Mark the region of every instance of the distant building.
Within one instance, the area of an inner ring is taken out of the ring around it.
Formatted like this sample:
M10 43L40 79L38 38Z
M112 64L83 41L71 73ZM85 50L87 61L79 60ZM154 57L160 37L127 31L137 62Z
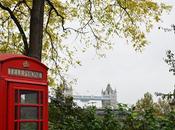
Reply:
M102 100L102 108L109 107L115 108L117 104L117 93L116 89L114 90L112 89L110 84L108 84L106 90L103 91L102 89L102 93L101 93L103 97L108 97L111 99L109 100Z

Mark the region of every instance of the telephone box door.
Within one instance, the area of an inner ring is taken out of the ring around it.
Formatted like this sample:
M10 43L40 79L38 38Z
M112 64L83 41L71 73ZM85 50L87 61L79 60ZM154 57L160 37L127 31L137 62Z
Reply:
M44 118L47 117L46 113L47 113L44 106L47 105L47 98L45 93L47 93L47 88L46 86L38 85L27 84L17 83L10 83L8 89L8 114L8 130L45 130L47 123L47 119Z

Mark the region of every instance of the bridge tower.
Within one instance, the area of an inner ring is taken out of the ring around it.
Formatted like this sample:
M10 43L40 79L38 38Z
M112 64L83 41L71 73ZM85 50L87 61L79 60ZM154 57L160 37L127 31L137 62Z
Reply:
M114 90L112 89L110 84L108 84L106 88L107 89L103 91L103 89L101 93L103 97L109 96L110 98L110 100L102 100L102 108L110 107L115 108L117 104L117 93L116 89Z

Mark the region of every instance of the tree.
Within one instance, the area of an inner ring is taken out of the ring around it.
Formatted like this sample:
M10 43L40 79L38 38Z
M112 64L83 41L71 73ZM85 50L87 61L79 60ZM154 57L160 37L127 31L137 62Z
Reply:
M62 91L59 86L50 97L49 110L49 129L52 130L101 130L102 121L97 118L96 115L96 110L94 107L90 107L85 109L83 109L79 107L73 102L73 98L71 97L65 97L62 92Z
M166 53L166 55L165 62L170 66L169 71L169 72L173 72L173 75L175 75L175 64L174 53L170 50L169 49Z
M169 100L165 99L163 99L159 98L157 102L154 102L153 98L151 94L147 92L147 93L144 94L144 97L137 101L135 106L134 106L136 111L143 112L147 111L151 109L155 112L153 113L156 113L156 115L161 115L169 113L171 111L171 107L169 103Z
M52 75L56 74L60 74L60 76L68 69L69 65L73 65L80 64L80 61L75 58L74 53L80 50L84 52L87 47L91 46L95 48L98 54L112 47L112 43L111 38L117 36L126 38L133 43L133 47L137 50L142 49L147 43L145 33L150 31L154 23L160 21L160 17L165 11L169 11L171 7L159 2L155 2L152 0L142 0L138 1L134 0L110 0L106 1L98 0L69 0L65 1L55 0L7 0L1 0L0 3L0 51L3 52L21 53L41 60L50 68ZM81 42L81 46L77 43L67 43L67 39L71 39L74 37L76 40ZM44 23L42 22L44 17Z
M138 109L140 111L144 111L152 107L153 109L154 105L154 102L151 94L147 92L147 93L144 94L144 97L137 101L136 106L135 105L136 109Z
M159 115L163 115L167 114L171 112L171 107L169 103L169 100L164 99L160 98L159 97L157 104L156 102L156 106L159 111Z
M145 93L143 98L137 101L136 105L134 106L133 114L133 122L135 122L135 127L139 129L148 130L146 129L155 130L160 130L168 129L166 130L173 129L174 129L175 124L174 123L172 120L174 120L174 116L175 114L173 110L171 110L171 106L170 105L166 100L159 99L158 102L154 102L151 94L149 93ZM134 114L134 112L135 112L137 113Z
M4 4L0 3L0 8L5 11L8 12L9 15L6 20L10 19L11 18L14 23L17 27L20 33L23 43L24 48L23 50L23 54L33 57L39 60L41 60L42 41L43 28L43 24L44 8L44 0L33 0L32 8L30 10L30 18L31 16L30 23L30 30L29 39L27 39L27 35L26 37L25 31L22 25L21 24L20 20L18 18L15 13L15 9L19 7L20 7L21 4L25 4L25 1L18 1L20 2L14 1L17 2L13 10L10 9L13 7L9 7L10 5L10 1L6 2L5 4L9 4L9 6L4 5ZM8 34L7 36L9 39L10 34ZM13 4L10 6L14 6ZM29 44L28 42L27 40L29 40ZM3 22L2 25L4 24ZM10 27L8 28L11 29ZM23 11L22 9L21 11ZM9 26L11 25L7 25ZM2 27L3 29L3 26Z
M170 50L169 49L166 53L166 58L163 60L170 66L169 71L170 72L172 72L174 76L175 74L175 62L174 53ZM168 93L164 94L166 93L160 93L156 92L155 94L158 96L160 96L164 99L168 100L169 104L172 106L172 109L175 109L175 88L174 88L173 92ZM175 27L174 25L173 27Z

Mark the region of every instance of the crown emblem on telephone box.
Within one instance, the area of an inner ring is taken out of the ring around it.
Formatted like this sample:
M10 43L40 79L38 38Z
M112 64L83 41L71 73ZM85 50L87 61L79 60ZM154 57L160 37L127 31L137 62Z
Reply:
M28 61L24 61L23 64L24 69L25 68L29 68L29 66L30 66Z

